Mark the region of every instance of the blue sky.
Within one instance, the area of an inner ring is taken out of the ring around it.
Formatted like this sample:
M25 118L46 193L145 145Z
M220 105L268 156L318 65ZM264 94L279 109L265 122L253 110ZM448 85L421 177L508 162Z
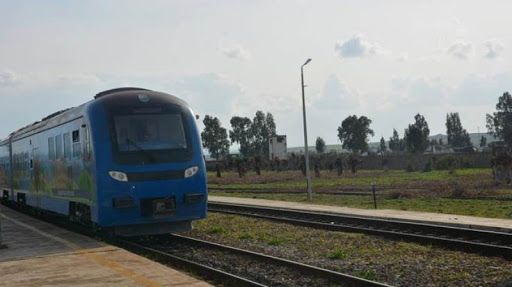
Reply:
M431 134L445 133L444 121L447 112L459 112L464 126L469 132L485 131L485 114L492 112L499 96L510 89L512 81L512 61L509 50L512 45L511 22L508 12L512 6L508 1L131 1L0 1L0 122L0 137L55 111L88 101L99 91L122 86L138 86L170 93L186 99L198 114L217 116L229 130L229 120L233 115L253 117L257 109L273 113L279 134L287 134L290 147L301 145L303 140L301 106L300 67L308 57L313 60L305 69L309 140L312 144L317 136L323 137L329 145L337 142L336 129L344 118L352 114L365 115L371 119L376 141L382 136L389 139L395 127L401 134L418 112L424 115L430 126Z

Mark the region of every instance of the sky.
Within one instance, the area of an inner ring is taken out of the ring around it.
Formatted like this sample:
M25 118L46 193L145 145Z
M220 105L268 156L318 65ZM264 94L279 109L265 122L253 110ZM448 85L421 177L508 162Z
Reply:
M0 0L0 138L57 110L79 105L92 99L95 94L108 89L126 86L141 87L168 93L185 99L202 119L206 115L218 117L225 128L230 129L229 119L233 116L254 117L257 110L273 113L278 133L287 135L288 147L304 145L300 67L309 58L313 59L304 70L309 145L313 145L319 135L329 144L338 144L337 128L348 115L366 116L372 120L371 128L376 132L371 142L390 137L395 128L402 137L405 128L414 121L414 115L419 113L425 116L432 135L446 133L445 122L447 112L458 112L464 127L470 132L486 132L485 115L494 111L499 96L512 88L512 44L511 19L512 1L298 1L194 1L125 0L121 1L50 1Z

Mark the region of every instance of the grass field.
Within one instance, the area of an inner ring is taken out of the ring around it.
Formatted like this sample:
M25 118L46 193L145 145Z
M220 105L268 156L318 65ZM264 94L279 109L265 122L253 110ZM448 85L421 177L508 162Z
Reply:
M355 174L345 173L339 178L335 172L322 172L320 179L312 176L313 199L311 203L362 208L374 208L372 196L329 194L329 192L358 191L371 191L371 182L375 182L379 192L377 202L379 209L387 209L408 210L499 218L512 218L512 189L508 186L494 186L491 169L461 169L452 174L446 171L418 172L367 170L359 171ZM260 176L249 174L243 178L239 178L237 173L233 172L224 173L222 178L216 178L214 173L208 173L208 179L211 195L257 198L301 202L308 202L305 194L306 182L300 171L288 171L274 172L266 171ZM304 190L304 194L290 193ZM260 193L256 191L270 191L266 193ZM321 191L323 194L314 194Z
M466 183L493 184L492 173L492 169L463 169L456 171L453 175L446 171L418 172L409 172L393 170L387 172L379 170L361 170L354 174L350 173L345 173L339 178L336 172L323 171L318 179L312 172L312 187L360 186L371 186L372 181L379 186L421 186L426 182L453 182L462 181ZM267 171L263 171L260 177L253 173L249 173L241 179L236 172L228 172L224 173L222 178L217 178L214 172L208 172L208 180L210 188L229 188L236 189L240 188L263 189L290 189L303 187L307 186L305 180L300 171L283 171L279 172Z
M364 278L388 283L394 286L510 286L505 282L510 282L511 263L502 258L481 256L474 254L448 250L431 246L386 239L381 237L356 233L335 232L240 216L214 213L209 213L206 219L194 222L194 229L184 234L197 238L263 253L345 273Z

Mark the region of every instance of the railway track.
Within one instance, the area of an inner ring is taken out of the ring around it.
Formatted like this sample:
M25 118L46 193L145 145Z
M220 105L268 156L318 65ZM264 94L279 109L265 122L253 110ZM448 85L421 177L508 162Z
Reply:
M311 212L307 211L233 204L208 202L208 211L260 218L316 228L338 231L362 233L383 236L390 238L398 238L403 240L430 244L451 249L460 250L491 256L500 256L512 261L512 234L503 232L440 225L406 221L383 219L328 213Z
M391 286L385 284L321 268L242 249L205 241L184 236L167 234L141 237L114 237L109 234L95 233L91 228L73 223L60 216L49 213L40 213L33 209L23 209L16 205L3 205L44 221L86 236L96 237L109 243L143 255L160 262L171 266L179 270L187 271L197 275L202 278L223 286L248 286L252 287L275 286L370 286ZM228 253L239 257L229 257L232 261L226 262L218 261L219 253L224 254ZM272 276L276 278L283 278L292 276L292 279L282 282L278 282L267 278ZM212 257L197 256L207 249L211 251ZM238 266L241 260L245 260L244 268L248 271L242 272ZM222 265L236 268L226 268L232 270L221 270L215 265ZM269 274L262 277L261 274L271 270L275 274ZM259 270L256 265L255 271L251 271L251 266L255 264L260 266ZM252 280L251 277L264 280Z
M183 236L175 235L161 235L148 238L115 239L115 243L127 249L148 255L152 258L180 269L188 270L204 278L212 280L225 286L389 286L389 285L360 278L349 275L317 267L246 250ZM230 261L224 263L224 258ZM211 256L203 256L208 254Z

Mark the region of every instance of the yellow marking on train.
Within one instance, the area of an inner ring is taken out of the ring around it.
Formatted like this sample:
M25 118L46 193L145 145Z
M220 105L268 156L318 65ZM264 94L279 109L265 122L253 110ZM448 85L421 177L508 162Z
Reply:
M88 252L88 249L83 249L78 245L74 243L41 230L12 218L2 213L0 213L2 217L16 224L39 234L52 240L56 241L65 245L82 255L87 257L93 260L102 265L118 272L140 284L145 286L152 287L163 286L161 285L135 273L135 272L125 268L117 263L108 259L101 255L95 254Z

